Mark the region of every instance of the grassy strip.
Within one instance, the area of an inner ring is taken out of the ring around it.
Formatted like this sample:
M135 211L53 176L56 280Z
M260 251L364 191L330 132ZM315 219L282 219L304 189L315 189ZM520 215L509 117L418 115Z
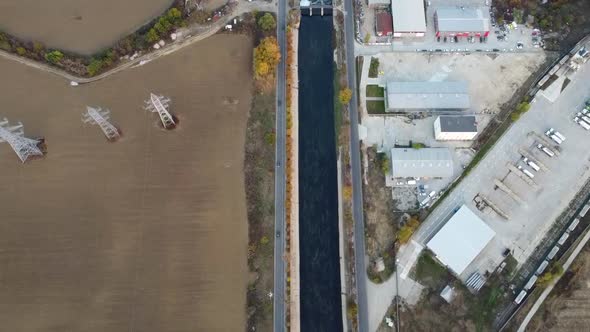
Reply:
M381 100L376 101L374 100L368 100L366 103L368 113L371 114L385 114L385 102Z
M270 142L265 139L269 133L274 133L275 115L275 92L263 94L254 94L247 126L245 159L244 164L248 220L249 225L248 230L249 239L248 250L248 265L251 274L256 276L248 286L247 299L248 329L263 330L272 330L272 300L267 295L268 290L273 288L273 281L274 213L274 142Z
M384 88L377 85L367 85L366 88L366 96L369 97L384 97Z
M337 67L336 63L333 64L334 75L333 79L334 93L334 124L336 139L337 143L341 131L342 123L343 106L338 97L338 93L341 89L340 78L340 73Z

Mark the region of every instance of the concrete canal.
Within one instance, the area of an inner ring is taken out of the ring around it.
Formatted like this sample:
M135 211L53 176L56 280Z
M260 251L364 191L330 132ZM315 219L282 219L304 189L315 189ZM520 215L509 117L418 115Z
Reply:
M334 110L332 34L333 26L331 16L303 16L301 20L299 39L299 144L300 227L301 331L342 331L342 319L340 289L337 184L336 154L334 124Z

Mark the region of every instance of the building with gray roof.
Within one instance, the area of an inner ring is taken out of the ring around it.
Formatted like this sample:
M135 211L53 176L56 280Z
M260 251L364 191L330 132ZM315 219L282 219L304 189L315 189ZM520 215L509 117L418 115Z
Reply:
M423 148L419 149L409 148L392 148L391 153L392 167L391 167L393 178L419 177L424 178L440 178L451 177L453 174L453 162L451 153L448 148Z
M436 36L488 36L490 31L490 18L486 11L479 8L440 8L435 11L434 18Z
M477 134L477 123L475 115L464 115L462 116L440 116L435 120L434 124L435 140L473 140Z
M387 111L401 111L405 110L410 111L443 109L448 110L460 110L470 108L470 99L469 97L467 83L463 81L454 81L432 82L428 81L420 82L387 82Z

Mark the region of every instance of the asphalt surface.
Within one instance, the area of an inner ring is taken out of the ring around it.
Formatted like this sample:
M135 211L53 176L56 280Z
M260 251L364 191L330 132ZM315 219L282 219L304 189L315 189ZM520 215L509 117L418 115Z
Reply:
M355 46L354 25L354 12L352 0L344 0L345 17L344 21L347 67L347 75L348 85L352 91L352 97L349 106L351 125L351 133L350 137L353 198L353 216L354 220L355 266L357 293L358 317L359 331L363 332L368 331L368 315L366 281L365 242L361 173L360 146L358 134L358 124L359 120L357 104L358 105L355 56L354 51Z
M286 87L286 65L285 61L286 53L286 29L287 25L286 16L287 11L286 0L278 0L277 27L277 37L282 57L277 69L276 110L276 148L275 181L275 233L280 235L275 237L274 254L274 281L273 330L276 332L286 330L285 298L286 282L286 268L284 259L285 249L285 205L286 179L284 167L286 160Z

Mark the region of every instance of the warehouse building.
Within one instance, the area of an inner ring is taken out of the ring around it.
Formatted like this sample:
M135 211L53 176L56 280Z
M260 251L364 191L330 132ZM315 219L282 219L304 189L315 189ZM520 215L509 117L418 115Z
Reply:
M423 0L391 0L391 8L393 23L394 37L424 37L426 30L425 8Z
M466 82L458 81L429 82L387 82L387 110L391 112L396 111L416 111L441 109L448 110L461 110L470 108L470 99Z
M448 148L423 148L419 149L409 148L393 148L391 151L392 167L392 176L395 178L406 178L410 177L429 178L440 178L451 177L453 174L453 162L451 153Z
M477 134L477 124L475 116L471 115L465 116L440 116L435 120L434 124L435 140L446 141L473 140Z
M375 12L375 25L376 35L379 36L390 36L393 34L392 23L392 18L390 14L390 13L383 11L379 12Z
M434 236L426 245L435 255L439 261L453 271L456 275L460 276L471 263L483 250L493 238L495 236L495 232L471 210L467 206L463 205Z
M438 8L434 15L434 20L436 35L438 37L487 37L490 32L490 19L486 10L470 8Z

